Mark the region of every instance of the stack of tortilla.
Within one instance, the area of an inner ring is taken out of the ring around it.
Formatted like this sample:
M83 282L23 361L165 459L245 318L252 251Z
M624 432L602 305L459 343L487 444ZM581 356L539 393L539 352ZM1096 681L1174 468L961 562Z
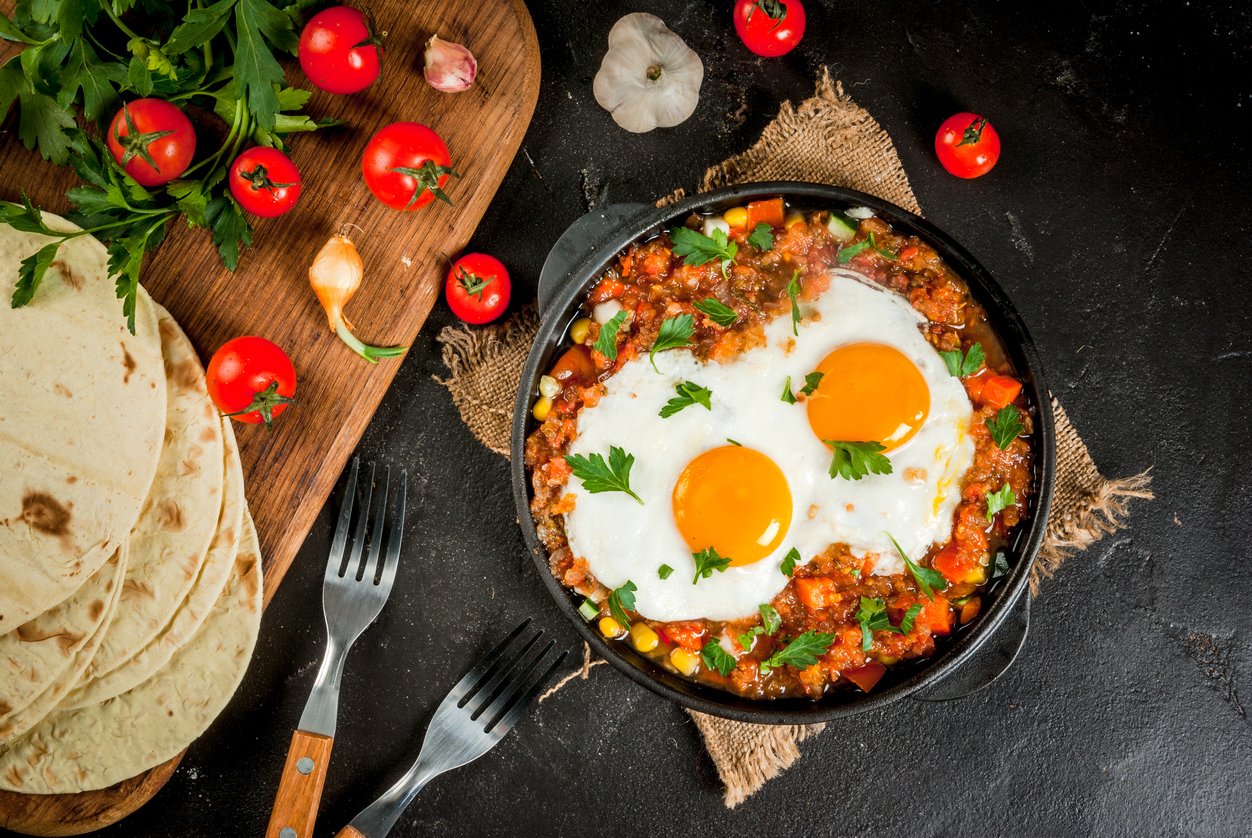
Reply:
M135 335L129 334L109 277L105 247L88 235L65 241L30 304L17 310L0 304L0 789L41 795L102 789L171 759L204 732L234 693L250 660L259 628L262 592L259 547L244 495L243 476L230 421L221 417L207 395L204 371L190 342L170 315L140 288L135 314ZM49 239L0 226L0 287L12 288L21 261ZM70 231L78 228L46 213L50 228Z

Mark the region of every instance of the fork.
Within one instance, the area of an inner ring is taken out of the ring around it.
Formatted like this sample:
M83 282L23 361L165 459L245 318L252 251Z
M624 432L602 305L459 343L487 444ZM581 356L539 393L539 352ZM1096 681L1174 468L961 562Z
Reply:
M555 646L551 640L535 655L529 655L544 633L541 629L521 645L520 651L512 652L508 649L532 622L529 618L516 628L459 681L439 705L429 725L417 760L404 776L338 833L336 838L384 838L416 794L434 777L477 759L501 740L521 717L538 691L565 659L569 650L562 652L526 692L519 695L529 676ZM496 668L507 652L511 656L505 664Z
M326 652L290 746L265 838L311 838L334 738L342 670L348 650L366 627L371 624L387 601L395 579L403 531L407 472L401 471L395 512L386 534L387 550L384 562L379 563L391 476L390 466L380 488L378 502L372 508L375 468L371 467L348 561L343 560L350 529L360 458L353 459L324 577L322 601L327 632ZM375 516L367 558L361 561L371 509Z

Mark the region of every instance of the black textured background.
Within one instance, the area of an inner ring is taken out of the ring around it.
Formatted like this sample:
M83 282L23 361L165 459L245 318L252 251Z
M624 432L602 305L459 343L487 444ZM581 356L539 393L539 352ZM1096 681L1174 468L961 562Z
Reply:
M1252 364L1246 260L1238 254L1248 236L1251 11L1243 3L1021 2L926 3L807 0L808 30L799 48L783 59L757 59L740 44L730 22L730 2L576 4L545 0L529 4L543 50L543 90L525 143L471 246L501 257L514 277L514 308L531 298L546 251L568 224L592 207L617 201L647 201L698 182L706 167L750 146L783 100L802 101L826 64L892 136L926 216L967 246L1005 287L1033 331L1053 387L1104 473L1120 477L1152 467L1157 500L1133 505L1129 526L1069 561L1036 604L1031 636L1013 671L981 693L946 705L905 702L829 726L795 766L733 812L723 808L717 775L687 715L604 666L542 704L488 756L427 786L392 834L398 836L507 835L935 835L968 834L1241 835L1252 831L1252 664L1247 463ZM463 426L444 387L436 334L454 319L439 303L359 447L363 457L406 466L415 485L401 569L391 602L348 657L336 744L316 835L329 838L415 758L428 713L466 668L508 627L529 614L570 645L575 639L538 582L517 530L504 459L484 450ZM319 584L332 523L324 510L264 620L257 653L242 689L161 793L106 836L260 836L265 828L286 749L324 649ZM706 73L697 114L678 128L630 136L596 105L590 88L614 20L631 10L656 12L703 57ZM944 117L962 109L988 115L1003 139L1002 161L987 177L964 182L945 173L933 155L933 134Z

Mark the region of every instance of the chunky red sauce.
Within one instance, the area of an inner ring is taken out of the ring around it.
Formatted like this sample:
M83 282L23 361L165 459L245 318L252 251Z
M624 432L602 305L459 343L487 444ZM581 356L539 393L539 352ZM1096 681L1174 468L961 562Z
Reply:
M977 446L973 465L965 476L950 540L917 561L942 573L948 586L930 599L911 575L876 576L869 573L873 561L857 559L845 544L832 544L820 555L803 557L790 582L770 603L782 621L774 635L759 633L746 652L737 638L762 622L760 617L731 622L703 620L663 623L629 613L632 624L647 624L660 641L643 652L671 670L687 665L685 675L749 698L819 697L828 690L847 687L871 690L887 668L905 660L932 655L938 641L977 616L995 558L1025 512L1032 476L1031 432L1033 412L1002 347L965 283L920 239L898 234L876 217L861 221L852 241L837 241L827 229L825 212L789 216L785 227L779 210L772 219L774 248L761 253L746 241L757 220L729 232L739 249L725 278L717 262L692 267L673 254L669 235L627 248L589 295L585 310L614 299L634 316L619 334L616 362L591 349L601 327L592 321L582 340L566 350L549 373L560 385L540 426L528 437L525 455L534 490L531 508L539 535L549 550L551 571L563 584L590 598L601 619L609 614L607 589L590 575L585 561L571 553L564 532L562 514L571 510L574 498L563 491L571 470L563 457L576 434L579 409L595 405L604 393L603 382L625 363L648 353L664 319L692 313L696 324L693 352L706 361L724 361L763 342L763 324L791 312L785 288L798 269L803 299L814 299L826 291L826 268L838 265L838 251L873 235L877 249L863 248L842 264L905 296L928 320L926 338L938 351L967 350L980 343L987 360L977 373L962 379L975 411L969 431ZM762 674L760 664L795 637L816 630L833 638L816 664L803 670L784 664ZM899 626L912 607L920 605L908 634L875 629L868 651L857 615L863 597L883 602L892 626ZM1008 405L1017 406L1024 430L1003 449L992 439L985 423ZM723 676L706 659L691 671L692 654L724 636L736 659L733 670ZM711 296L738 313L738 321L725 329L692 305ZM988 519L987 495L1008 484L1016 501Z

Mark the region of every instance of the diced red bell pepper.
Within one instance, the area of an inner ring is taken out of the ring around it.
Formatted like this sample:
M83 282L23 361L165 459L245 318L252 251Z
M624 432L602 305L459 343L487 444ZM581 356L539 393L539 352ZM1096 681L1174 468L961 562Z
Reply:
M691 651L698 651L702 649L707 631L705 626L702 622L689 621L685 622L672 622L657 626L657 630L668 642L679 645Z
M866 693L870 692L886 671L886 667L880 663L872 661L857 668L843 671L844 676Z
M621 296L628 287L621 282L611 279L604 279L594 288L589 296L589 302L593 305L601 303L611 299L615 299Z
M980 395L980 399L983 404L998 410L1002 409L1013 402L1021 392L1022 384L1014 378L1003 376L992 376L983 382Z
M969 577L977 567L977 558L962 549L958 542L954 541L944 547L935 557L932 563L934 569L939 571L950 581L958 584L967 581Z
M927 626L932 635L947 635L951 633L952 610L948 599L937 592L933 601L923 598L924 608L915 620L914 627Z
M748 219L746 229L752 231L759 223L764 223L774 227L783 227L785 214L783 199L778 198L766 200L750 202L747 207Z
M553 367L549 375L564 386L570 384L589 384L594 380L596 373L595 365L592 359L590 349L585 345L575 345L565 352Z
M840 599L836 583L828 577L805 577L794 579L797 595L803 604L810 609L821 609L836 604Z

